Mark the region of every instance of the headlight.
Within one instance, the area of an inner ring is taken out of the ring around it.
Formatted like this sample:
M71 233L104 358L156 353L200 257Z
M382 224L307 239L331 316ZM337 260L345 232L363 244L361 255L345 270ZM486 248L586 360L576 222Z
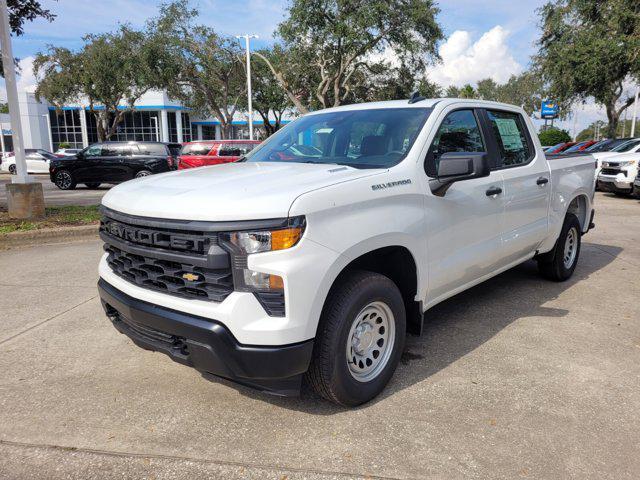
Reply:
M634 166L636 165L636 161L634 160L630 160L632 161L624 161L620 162L619 166L622 167Z
M284 280L280 276L252 270L248 268L247 261L248 255L291 248L299 242L304 232L305 224L304 216L287 219L286 224L276 228L261 230L253 230L232 232L220 234L221 245L231 252L232 258L234 288L238 291L253 292L271 316L284 316ZM279 299L272 296L279 295Z

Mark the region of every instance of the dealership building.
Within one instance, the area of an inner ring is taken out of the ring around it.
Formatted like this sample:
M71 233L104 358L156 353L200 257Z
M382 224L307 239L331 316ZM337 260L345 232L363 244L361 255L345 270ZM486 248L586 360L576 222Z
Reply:
M185 142L196 140L212 140L221 138L220 122L214 118L202 118L192 113L190 109L169 98L165 91L149 91L140 98L131 109L124 105L120 108L126 111L116 133L109 140L126 141L140 141ZM40 148L50 151L56 151L60 144L69 144L71 148L83 148L98 141L96 120L86 104L70 104L57 109L45 101L37 101L33 88L28 88L18 93L25 148ZM231 139L245 139L249 137L248 118L245 112L238 112L233 120ZM2 129L2 151L12 151L9 118L0 118L0 125ZM263 121L254 116L254 134L258 139L265 135L262 129Z

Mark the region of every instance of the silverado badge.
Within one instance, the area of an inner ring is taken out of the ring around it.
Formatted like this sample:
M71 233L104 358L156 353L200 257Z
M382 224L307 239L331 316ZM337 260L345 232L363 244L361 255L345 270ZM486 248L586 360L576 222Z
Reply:
M188 273L184 273L182 276L183 279L189 281L189 282L193 282L199 280L200 276L199 274Z

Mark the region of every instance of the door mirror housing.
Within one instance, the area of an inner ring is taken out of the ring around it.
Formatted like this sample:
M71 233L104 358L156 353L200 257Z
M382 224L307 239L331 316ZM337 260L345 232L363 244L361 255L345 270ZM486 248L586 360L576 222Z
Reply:
M441 155L439 161L437 171L437 178L429 181L430 187L433 194L437 196L444 196L446 192L453 183L466 180L485 177L489 176L491 170L487 153L483 152L448 152Z

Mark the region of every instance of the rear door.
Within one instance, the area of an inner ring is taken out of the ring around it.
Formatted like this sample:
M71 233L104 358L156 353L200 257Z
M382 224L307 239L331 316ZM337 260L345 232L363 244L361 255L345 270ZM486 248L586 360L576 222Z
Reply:
M131 156L131 146L126 143L103 143L100 165L100 172L98 180L110 183L118 183L128 179L127 172L127 163Z
M438 301L460 291L467 285L495 271L501 255L501 225L504 207L502 194L503 184L501 171L493 169L488 177L467 180L454 183L443 196L437 196L428 191L425 198L428 225L427 248L429 255L429 303ZM425 170L428 177L435 178L440 155L448 152L483 152L490 154L485 133L481 129L479 112L471 108L463 108L448 112L441 122L427 154Z
M548 163L543 153L537 151L531 137L525 120L520 113L503 110L485 109L483 113L483 119L490 134L490 141L497 153L499 170L504 180L504 214L501 227L503 239L501 261L503 265L512 263L534 252L547 235L548 223L548 207L550 200L551 185Z

